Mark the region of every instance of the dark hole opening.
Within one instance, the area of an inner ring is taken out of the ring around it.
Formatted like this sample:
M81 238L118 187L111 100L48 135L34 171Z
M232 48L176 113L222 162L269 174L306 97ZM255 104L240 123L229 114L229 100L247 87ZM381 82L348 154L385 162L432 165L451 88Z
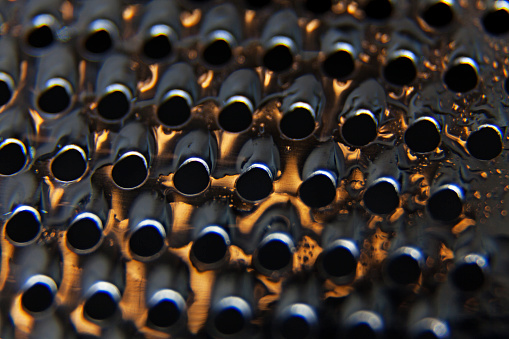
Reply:
M24 308L30 312L36 313L45 311L52 305L54 298L53 293L51 289L47 284L39 282L35 284L26 290L22 295L21 302Z
M156 227L147 225L136 230L131 236L129 242L130 250L136 255L143 257L149 257L155 255L160 252L164 245L164 237Z
M338 246L329 250L324 253L323 257L322 266L326 273L334 277L340 277L347 276L355 274L357 266L357 261L355 257L350 250L342 246Z
M117 185L121 188L129 189L134 188L142 184L145 180L147 178L148 172L146 165L144 161L140 156L134 155L130 155L125 157L120 160L113 166L112 171L112 178L116 185Z
M265 269L273 271L280 270L286 267L291 263L293 255L290 249L286 243L278 239L274 239L269 241L258 249L258 260L261 266Z
M0 148L0 175L12 175L22 170L26 163L27 159L24 148L20 145L16 143L8 143L1 147Z
M288 339L304 339L311 335L311 328L305 318L299 315L292 315L284 320L281 325L281 333L283 338Z
M335 198L336 194L336 188L334 184L329 177L323 174L317 174L309 178L302 183L299 189L299 194L302 201L308 206L314 208L318 208L326 206L333 202Z
M416 335L415 339L441 339L437 335L430 330L427 330Z
M342 79L352 74L355 68L355 61L352 55L347 51L341 50L332 53L324 60L323 65L323 70L326 75L333 78L338 79Z
M283 45L276 45L267 51L263 58L263 64L270 70L276 72L281 72L286 70L290 68L293 63L293 56L291 50L287 46Z
M217 330L221 333L228 335L239 333L243 329L245 325L245 321L243 315L237 308L233 307L229 307L220 311L215 318L214 324Z
M38 235L40 231L41 225L39 221L33 212L25 210L18 212L11 217L7 222L5 228L6 235L13 241L19 243L26 243L32 241Z
M315 128L315 121L310 111L302 107L298 107L287 113L283 116L280 122L280 129L283 134L287 137L291 139L303 139L311 135Z
M389 260L387 266L387 273L391 279L395 282L399 284L405 285L417 282L419 278L421 273L421 269L418 261L409 255L405 254L406 255L399 255L390 259Z
M116 120L122 118L129 113L130 103L128 99L124 93L120 91L112 91L101 98L98 103L97 108L98 113L105 119L110 120Z
M155 59L161 59L169 56L172 52L172 45L169 39L166 35L158 35L145 41L143 48L143 52L148 58Z
M58 85L49 88L42 92L38 99L38 105L41 110L47 113L55 114L60 113L67 109L69 107L71 100L70 96L64 87Z
M316 14L322 14L330 10L332 5L332 1L330 0L306 0L305 5L306 9Z
M228 250L228 246L223 236L215 232L209 232L202 236L197 239L194 243L192 247L193 253L197 260L201 262L206 264L210 264L215 263L223 259L226 255Z
M372 142L377 136L377 124L369 114L359 114L346 120L343 125L341 129L341 133L345 141L352 146L356 147L360 147L365 146Z
M53 43L54 39L53 33L50 27L46 25L41 26L31 30L27 37L27 41L30 46L36 48L43 48L47 47Z
M463 204L459 196L454 190L450 189L443 189L433 194L429 199L428 204L428 208L432 217L437 220L445 222L449 222L453 221L459 217L461 213L463 208Z
M395 188L391 183L385 181L381 181L370 187L365 191L364 198L364 203L367 208L373 213L378 214L388 214L394 211L399 205L399 197L398 193Z
M273 183L267 172L263 169L255 167L246 172L239 176L236 185L236 189L240 197L246 200L251 201L258 201L263 199L270 195L272 191L273 187Z
M205 49L203 53L204 60L211 65L215 66L219 66L225 64L230 60L232 56L232 52L230 46L227 41L221 39L217 39L210 43Z
M62 152L56 156L53 160L51 164L51 172L55 178L61 181L71 181L76 180L82 176L85 172L87 167L87 162L84 158L81 152L75 149L69 149L63 152Z
M117 309L117 304L112 296L108 292L104 291L98 291L91 296L84 304L84 311L87 316L93 319L98 320L105 320L113 316Z
M197 194L204 191L208 187L210 179L209 174L207 170L203 164L197 161L191 161L178 169L175 174L173 179L175 187L180 193L190 195Z
M252 121L252 113L246 104L242 102L233 102L222 109L218 117L218 122L221 128L229 132L235 133L240 132L247 129L251 125Z
M247 3L250 7L255 8L260 8L265 6L269 4L270 2L270 0L246 0Z
M440 1L430 6L423 12L422 16L428 25L432 27L439 28L443 27L449 24L453 19L454 14L452 8L447 4L441 1Z
M483 17L482 22L486 31L494 35L499 35L507 33L509 30L509 14L507 10L503 9L497 9L499 10L492 11L488 13Z
M475 263L464 263L454 268L452 276L452 281L455 286L461 290L466 291L474 291L480 289L484 283L485 279L484 274L481 268Z
M191 110L186 99L180 96L175 95L171 97L166 100L158 107L157 112L158 119L164 124L168 126L178 126L183 124L189 120L191 114Z
M83 218L71 224L67 232L67 240L70 245L74 248L78 250L87 250L92 248L97 245L101 238L102 234L102 230L92 218Z
M468 138L466 143L469 153L474 157L481 160L489 160L493 159L498 156L502 152L503 146L502 140L500 134L493 128L489 127L485 127L471 133Z
M475 88L477 84L478 80L477 72L474 67L469 64L463 63L459 64L451 67L445 72L444 81L448 88L452 91L462 93L467 92Z
M86 38L85 44L85 48L91 53L97 54L101 54L107 52L112 47L113 43L112 39L109 33L105 30L99 30L92 33Z
M407 57L398 57L388 63L384 69L384 77L390 82L395 85L400 86L408 85L415 79L417 74L417 70L413 60Z
M2 106L8 103L10 100L12 96L12 92L11 89L7 83L8 82L2 81L0 79L0 106Z
M149 309L148 316L149 321L156 326L164 328L165 327L169 327L175 324L179 320L181 316L181 312L176 303L172 300L165 299L161 301Z
M368 18L380 20L388 18L392 12L392 6L391 1L387 0L370 0L364 9L365 12Z
M376 339L377 335L375 331L366 323L360 323L353 326L348 329L346 335L347 333L346 338L355 339Z
M440 132L435 124L431 121L424 119L416 122L409 126L404 135L405 142L409 148L413 151L417 153L426 153L434 151L439 145L441 140Z

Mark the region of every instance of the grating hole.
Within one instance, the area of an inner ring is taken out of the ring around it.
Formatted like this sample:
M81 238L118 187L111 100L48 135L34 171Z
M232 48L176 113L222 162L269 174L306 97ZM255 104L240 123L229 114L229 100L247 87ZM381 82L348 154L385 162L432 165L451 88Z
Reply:
M445 222L449 222L453 221L459 217L462 212L463 207L463 203L458 195L455 191L451 189L447 188L440 190L431 196L428 201L428 208L432 218Z
M26 210L20 211L13 215L7 222L5 228L6 236L15 242L21 244L29 242L35 239L39 234L41 227L40 222L37 217L33 212Z
M335 198L336 194L336 188L334 184L329 177L323 174L316 174L304 181L301 185L299 189L299 195L301 200L308 206L312 208L318 208L326 206L333 202Z
M279 44L273 47L267 51L263 58L263 64L270 70L276 72L281 72L286 70L290 68L293 63L293 56L291 50L287 46Z
M147 225L148 226L141 227L134 232L132 234L129 240L129 245L131 252L140 257L150 257L155 255L161 251L164 245L164 237L157 228L153 226Z
M481 268L475 263L464 263L454 268L452 275L452 281L454 285L458 288L463 291L474 291L480 289L484 283L485 279L484 274Z
M357 266L357 261L354 255L346 248L342 246L338 246L325 252L323 256L322 264L323 268L328 275L335 277L340 277L347 276L355 274Z
M128 114L130 109L130 103L128 99L124 93L120 91L112 91L101 98L98 103L97 108L99 115L108 120L117 120L122 118Z
M395 282L399 284L405 285L417 282L419 278L421 273L421 269L418 261L409 255L400 255L390 259L387 265L387 273L390 278Z
M365 191L364 196L364 203L367 208L372 212L376 214L388 214L395 210L399 205L399 197L398 193L395 188L391 183L385 181L381 181L371 186Z
M228 246L226 243L224 238L220 234L213 232L209 232L202 236L197 239L194 243L192 247L193 253L197 260L201 262L206 264L210 264L215 263L223 259L226 255L228 250Z
M417 70L413 60L407 57L398 57L388 63L384 69L384 77L391 83L395 85L400 86L408 85L415 79L417 74Z
M53 43L54 39L53 33L50 27L46 25L41 26L31 30L27 37L27 41L30 46L36 48L43 48L47 47Z
M7 143L0 147L0 175L12 175L22 170L27 162L27 159L24 148L20 145L16 143Z
M509 30L509 12L504 9L497 9L499 10L492 11L488 13L483 17L482 22L485 30L491 34L496 35L506 34Z
M434 151L439 145L441 140L440 132L435 124L431 121L424 119L420 120L409 126L404 135L405 142L409 148L413 151L417 153L426 153Z
M54 295L51 289L47 284L43 283L36 283L24 292L21 298L21 303L24 308L30 312L36 313L46 311L52 304L54 299Z
M211 65L216 66L220 66L226 64L232 57L232 52L230 46L226 40L218 39L209 44L205 49L203 53L203 57L205 61Z
M354 339L376 339L377 335L375 331L366 323L361 323L354 326L350 327L347 331L345 338Z
M112 169L112 178L116 185L120 187L120 188L129 189L135 188L143 183L147 177L148 173L145 161L140 156L134 155L130 155L120 159L120 160L116 162Z
M267 172L263 169L255 167L246 172L239 176L236 185L236 189L239 196L246 200L251 201L258 201L263 199L270 195L272 191L273 187L273 183Z
M306 9L316 14L321 14L325 13L331 9L332 4L332 0L306 0L305 5Z
M183 124L189 120L191 114L191 110L185 98L175 95L166 100L158 107L157 112L158 119L164 124L168 126L178 126Z
M452 22L454 15L452 8L447 4L441 1L438 2L430 6L423 12L422 16L423 18L429 26L437 28L441 28L446 26Z
M227 335L233 335L237 333L241 332L245 325L245 320L242 313L238 309L234 307L229 307L220 311L215 318L214 324L217 330L221 333Z
M291 139L303 139L311 135L315 128L315 121L310 111L306 109L301 107L297 107L283 116L280 122L280 129L283 134L287 137Z
M372 117L368 114L361 113L346 120L341 129L341 133L345 141L349 144L355 147L360 147L365 146L372 142L377 136L377 124Z
M341 50L332 53L325 59L323 63L322 68L325 74L329 77L337 79L343 79L347 77L352 74L355 68L355 61L352 55L347 51Z
M65 151L60 153L55 157L51 163L51 172L55 178L61 181L72 181L76 180L81 177L85 173L87 166L87 162L82 153L75 149L69 149Z
M46 113L56 114L65 111L69 106L71 102L71 98L69 94L63 86L58 86L58 85L49 88L42 92L38 99L38 107Z
M105 291L100 291L95 293L85 302L84 307L84 311L87 316L93 319L98 320L105 320L112 317L115 313L117 309L117 304L111 295L111 294Z
M100 226L91 218L83 218L75 222L70 225L67 232L67 240L70 246L71 246L75 249L83 251L88 250L96 246L99 242L102 236L102 230Z
M85 42L85 49L91 53L97 54L101 54L106 52L112 48L113 44L112 38L109 33L105 30L99 30L94 32L88 36Z
M467 92L473 89L477 86L478 79L477 72L473 66L469 64L465 63L461 63L451 67L445 72L444 81L448 88L452 91L462 93Z
M149 58L157 60L165 58L169 56L172 52L172 45L168 37L164 35L159 35L149 39L144 43L143 50L144 55Z
M416 335L415 339L442 339L439 337L434 333L430 330L426 330L426 331L420 333Z
M392 6L391 1L387 0L370 0L364 9L365 12L368 18L380 20L388 18L392 12Z
M233 102L222 109L218 117L218 123L222 129L228 132L237 133L245 130L251 125L252 121L252 113L249 108L245 103L241 102Z
M149 309L148 314L148 318L150 322L156 326L163 328L169 327L175 324L179 320L181 316L181 312L177 305L174 301L165 299L161 301Z
M262 267L268 270L274 271L283 269L291 263L293 255L290 249L286 243L278 239L274 239L269 241L258 249L258 261Z
M2 81L0 79L0 106L3 106L9 102L12 96L12 92L11 89L7 83L8 82Z
M480 160L490 160L495 158L502 153L503 145L502 140L498 131L493 128L489 127L485 127L471 133L468 138L466 143L467 149L472 156Z
M292 315L283 321L281 325L281 334L283 338L288 339L304 339L309 337L311 333L311 328L309 324L303 316L297 315Z
M181 193L190 195L197 194L202 192L208 187L210 179L209 174L207 170L204 165L197 161L192 161L180 167L176 172L173 179L175 188Z

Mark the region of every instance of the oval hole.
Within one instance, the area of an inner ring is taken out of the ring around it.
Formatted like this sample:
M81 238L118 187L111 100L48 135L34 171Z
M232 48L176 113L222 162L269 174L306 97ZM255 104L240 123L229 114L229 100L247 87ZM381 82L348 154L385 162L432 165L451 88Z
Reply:
M277 72L282 72L289 69L293 63L293 55L289 47L283 44L277 44L270 48L265 54L263 58L263 63L265 67L272 71Z
M502 8L488 12L483 18L482 21L484 27L487 32L493 35L501 35L507 33L509 30L509 11L505 8ZM504 4L507 6L507 3Z
M444 81L447 87L452 91L460 93L464 93L469 91L473 89L477 86L478 80L477 70L473 61L467 58L460 58L460 60L454 62L452 66L448 68L444 76Z
M336 185L330 176L320 173L313 175L304 181L301 185L299 189L299 195L301 200L308 206L312 208L320 208L328 205L333 202L336 196Z
M331 9L332 4L332 0L306 0L305 5L306 9L316 14L323 14L327 12Z
M112 179L117 186L124 189L133 189L139 187L146 180L148 173L147 162L143 155L137 152L127 152L115 163L112 169Z
M227 335L234 335L242 331L246 325L246 321L242 312L238 308L234 307L227 307L218 312L214 320L214 325L218 332Z
M174 300L167 299L163 299L157 303L153 306L149 308L148 314L148 318L149 322L158 327L162 328L166 328L170 327L178 322L182 315L182 311Z
M4 175L6 176L15 174L22 170L25 167L28 160L27 155L26 148L22 142L17 139L7 139L0 144L0 175Z
M258 167L254 167L241 174L238 179L235 186L238 194L242 198L248 201L259 201L268 197L271 193L273 189L273 182L271 177L266 169Z
M402 86L409 85L415 79L417 75L417 71L416 66L413 59L407 56L400 56L395 58L388 62L383 71L385 79L391 83L397 86Z
M391 280L398 284L405 285L417 282L421 274L421 268L419 262L415 258L408 254L401 254L388 259L387 268L386 266L387 273Z
M161 34L152 37L146 40L143 46L143 52L145 56L151 59L157 60L162 59L167 57L171 54L173 49L170 39L165 34Z
M376 214L388 214L394 211L398 207L400 202L399 197L398 191L392 183L385 180L380 180L372 185L365 191L363 200L365 205L367 209Z
M173 94L171 90L167 95L165 100L160 104L157 110L157 116L160 122L166 125L171 127L178 126L185 124L189 120L191 116L190 97L188 93L184 92L183 91L182 95L178 94ZM179 90L173 90L176 91L181 91Z
M321 263L324 270L327 275L338 278L343 277L355 275L357 266L357 259L355 255L347 248L343 246L337 246L324 252L322 261Z
M236 133L243 131L249 128L252 122L252 112L248 105L241 101L235 101L225 106L220 112L218 118L218 122L221 128L227 132Z
M187 195L193 195L198 194L206 190L209 184L210 180L210 176L209 171L201 161L192 160L187 162L183 163L175 173L173 180L175 188L181 193Z
M204 50L203 55L204 60L209 64L213 66L220 66L226 64L232 57L232 52L231 48L229 44L226 40L220 39L216 39L209 44Z
M117 120L122 118L128 114L130 110L130 102L131 100L129 92L130 92L125 86L117 84L109 86L113 89L107 89L106 94L102 96L97 105L97 111L100 116L107 120Z
M484 273L482 269L478 264L474 263L461 263L454 268L452 274L452 281L455 286L460 290L469 292L479 290L485 282L485 277Z
M404 135L404 139L406 144L413 152L418 153L428 153L433 151L440 145L441 139L440 131L436 123L432 120L424 118L425 119L419 119L409 126Z
M39 313L45 311L50 308L53 303L54 299L54 292L52 288L47 283L43 282L37 282L31 286L23 292L21 299L21 303L24 309L32 313Z
M457 189L447 188L440 189L431 196L428 201L428 209L433 219L445 222L451 222L457 219L461 214L463 209L463 205L462 198L458 194Z
M315 120L311 112L307 109L303 107L297 107L284 114L280 122L280 130L287 138L292 139L303 139L311 135L316 127Z
M323 63L322 68L325 74L329 77L337 79L343 79L347 77L352 74L355 68L355 61L353 55L349 51L345 50L337 50L327 56Z
M102 321L112 317L116 313L118 306L114 296L112 296L108 291L100 290L90 296L86 301L83 308L84 311L87 316L92 319Z
M495 158L502 153L503 147L502 137L498 129L488 125L486 126L481 126L478 130L471 133L467 139L466 145L469 152L472 156L480 160L490 160Z
M14 88L13 90L14 82L11 77L7 74L2 72L0 72L0 107L6 105L11 99L13 94Z
M87 161L85 153L80 147L72 145L64 147L55 157L51 162L50 169L53 176L58 180L66 182L73 181L78 179L83 176L87 168Z
M366 323L359 323L352 326L347 329L345 338L358 339L374 339L378 338L377 332L368 324Z
M227 254L229 246L228 244L229 242L223 235L217 232L211 231L204 234L194 241L192 248L193 254L197 260L205 264L211 264L216 263L222 260Z
M71 102L72 93L71 92L71 86L66 80L62 79L52 79L48 81L48 87L42 91L38 98L37 103L38 107L45 113L56 114L60 113L64 111L70 106Z
M88 52L95 54L102 54L106 52L112 48L113 42L110 34L107 30L101 29L90 33L87 37L85 41L85 47Z
M54 39L53 31L48 25L43 25L38 27L34 27L28 34L27 38L27 42L31 47L36 48L45 48L49 46L53 43Z
M312 337L312 326L308 322L306 318L299 314L292 314L282 321L280 329L282 337L286 339L295 338L301 338L303 339Z
M77 216L68 228L66 235L67 241L71 249L80 252L87 252L97 247L101 240L103 235L102 230L103 229L101 220L97 216L90 213L84 213Z
M7 221L5 227L5 232L7 237L16 244L25 245L37 239L41 231L41 222L39 213L31 207L27 206L21 206L14 211L12 215Z
M450 5L443 1L437 1L436 3L432 4L426 8L422 15L422 17L427 24L431 27L437 28L441 28L446 26L451 23L454 17L454 12Z
M141 258L149 258L161 252L164 246L164 240L166 236L163 226L161 224L157 224L153 222L148 222L141 224L139 224L130 236L129 243L129 247L132 253Z
M280 270L286 267L291 264L293 258L293 254L290 248L287 243L279 239L271 239L261 246L258 251L257 259L261 267L267 270L271 271L275 271Z
M344 140L350 145L354 147L362 147L367 145L376 139L378 132L377 126L377 122L371 114L365 113L359 113L347 119L346 120L341 128L341 134Z
M380 20L388 18L391 15L393 8L392 4L390 0L372 0L367 3L364 9L364 11L367 17L373 19Z

